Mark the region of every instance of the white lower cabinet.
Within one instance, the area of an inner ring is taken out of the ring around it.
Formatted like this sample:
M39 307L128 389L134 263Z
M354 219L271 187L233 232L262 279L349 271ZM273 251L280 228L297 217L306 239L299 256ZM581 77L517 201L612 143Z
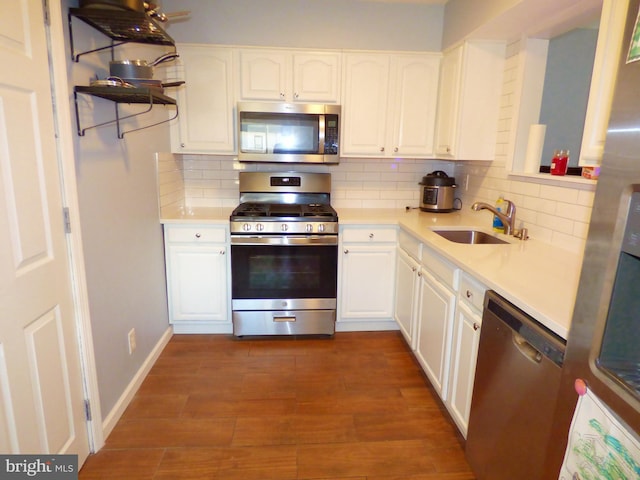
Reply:
M416 349L417 318L419 302L419 292L420 260L422 256L422 244L419 240L401 229L398 234L398 241L396 271L394 318L407 342L412 350Z
M416 321L418 301L419 277L420 264L402 249L398 247L396 270L396 282L395 305L394 317L402 333L410 347L415 351L417 322Z
M482 318L484 295L487 287L465 272L461 270L404 230L400 230L397 254L395 308L394 317L402 333L428 378L439 395L462 434L466 438L474 380Z
M446 403L449 411L464 437L466 437L473 387L482 319L482 309L486 287L464 272L461 276L458 301L456 311L453 342L452 343L450 383L450 394Z
M394 325L393 316L397 232L395 227L343 226L340 233L341 252L339 256L338 315L337 330L385 330Z
M451 268L450 282L436 276L425 268L420 269L420 301L419 305L416 356L427 376L442 399L446 401L448 393L448 383L451 349L451 343L456 301L455 285L456 269L441 262L439 268ZM423 257L423 265L427 264Z
M232 333L229 296L229 281L228 228L224 226L197 226L171 225L165 224L165 241L169 318L176 333Z

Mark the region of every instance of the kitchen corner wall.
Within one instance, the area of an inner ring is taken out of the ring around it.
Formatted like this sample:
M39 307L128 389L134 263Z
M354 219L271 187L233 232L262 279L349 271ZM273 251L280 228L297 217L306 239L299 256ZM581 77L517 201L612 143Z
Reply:
M238 202L238 172L243 171L288 171L323 172L332 174L332 204L337 208L403 208L407 206L417 207L419 203L419 182L424 175L435 170L442 170L452 175L454 170L451 162L416 159L362 159L342 158L338 165L325 166L321 165L296 165L239 163L232 157L204 155L164 155L159 161L159 180L161 196L161 208L172 206L180 206L181 176L184 187L184 207L234 207Z
M105 420L111 420L123 406L120 402L156 347L169 330L166 290L162 228L159 222L158 195L156 180L156 152L170 150L168 123L125 135L124 139L118 139L115 126L109 125L87 130L84 136L74 135L75 171L78 193L78 201L94 354L102 417L96 420L108 429ZM69 91L76 85L88 85L91 79L107 77L111 51L107 50L82 56L78 62L67 61ZM78 95L78 109L83 128L115 119L114 102L86 95ZM103 34L76 19L73 24L75 52L91 50L110 42ZM121 105L122 126L127 129L140 127L167 119L169 111L163 107L156 107L147 114L126 121L123 116L143 110L144 106ZM132 58L153 59L161 54L165 47L128 45L118 46L114 53L117 59ZM131 354L128 350L128 332L135 328L137 348ZM78 1L64 2L62 10L75 6ZM68 30L66 51L70 51Z
M501 194L515 203L517 208L516 214L517 226L528 228L531 237L556 246L562 249L581 254L584 249L594 197L594 187L569 183L559 186L540 182L510 175L507 169L514 151L513 143L515 136L517 104L520 100L517 93L518 77L520 69L519 60L520 41L508 45L499 123L496 158L494 162L460 162L455 164L455 174L458 184L465 185L468 175L468 187L459 189L458 193L466 206L476 201L483 201L493 204ZM483 211L487 218L487 226L491 225L492 217L489 212Z

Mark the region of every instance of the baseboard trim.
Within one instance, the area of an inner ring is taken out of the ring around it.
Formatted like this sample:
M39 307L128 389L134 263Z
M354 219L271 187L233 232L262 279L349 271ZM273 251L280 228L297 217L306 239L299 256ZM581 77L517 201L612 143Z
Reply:
M170 326L163 334L125 390L124 391L112 409L105 418L102 425L103 431L103 437L105 440L114 428L128 406L144 380L158 358L160 354L171 338L173 334L173 330Z
M341 320L336 323L336 331L339 332L372 331L384 331L399 330L399 326L394 320L384 321L375 320L371 321L364 320L355 320L351 321L347 320Z

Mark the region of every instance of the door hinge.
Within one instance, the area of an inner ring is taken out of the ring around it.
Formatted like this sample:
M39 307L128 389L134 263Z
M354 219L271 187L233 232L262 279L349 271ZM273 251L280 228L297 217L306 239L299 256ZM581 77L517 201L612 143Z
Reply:
M44 19L45 25L49 26L51 25L50 20L50 13L49 0L42 0L43 2L43 7Z
M90 403L91 402L87 399L84 400L85 410L85 415L86 421L91 421L92 419Z
M67 234L71 233L71 229L70 214L68 206L63 208L63 213L64 229Z

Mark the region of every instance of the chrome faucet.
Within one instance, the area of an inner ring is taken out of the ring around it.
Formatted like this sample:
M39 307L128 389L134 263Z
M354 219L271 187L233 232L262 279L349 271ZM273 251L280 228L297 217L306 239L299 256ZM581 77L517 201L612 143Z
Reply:
M507 208L505 213L498 211L494 206L484 202L477 202L472 205L472 210L477 211L484 209L489 210L501 220L504 226L504 232L506 235L510 235L514 233L514 229L516 216L516 209L515 205L512 201L504 199L507 204Z

